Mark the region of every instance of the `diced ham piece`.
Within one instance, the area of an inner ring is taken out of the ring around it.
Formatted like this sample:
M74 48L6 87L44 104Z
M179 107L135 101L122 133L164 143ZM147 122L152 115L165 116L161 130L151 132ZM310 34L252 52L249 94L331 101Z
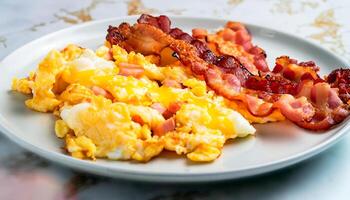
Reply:
M177 111L180 110L183 103L181 102L173 102L172 104L171 102L165 112L163 112L163 115L165 119L169 119L169 118L173 117L174 113L175 115Z
M144 125L145 123L142 118L141 116L137 115L133 115L132 117L132 121L139 123L140 125Z
M119 62L119 67L126 68L144 68L142 66L137 64L127 63L121 62L120 64Z
M175 122L174 118L170 118L166 120L163 123L158 125L153 131L154 134L156 135L161 136L168 132L175 130L176 125Z
M171 79L165 79L165 81L164 79L162 83L163 85L164 86L176 88L182 88L181 82L180 84L178 81Z
M136 64L124 63L119 63L119 74L125 76L132 76L136 78L140 78L144 73L145 70L144 69L142 66Z
M95 95L100 95L105 97L105 98L113 100L114 99L111 93L110 93L106 90L100 87L96 86L92 86L91 89Z
M160 103L153 103L150 107L156 110L161 114L163 114L167 109Z

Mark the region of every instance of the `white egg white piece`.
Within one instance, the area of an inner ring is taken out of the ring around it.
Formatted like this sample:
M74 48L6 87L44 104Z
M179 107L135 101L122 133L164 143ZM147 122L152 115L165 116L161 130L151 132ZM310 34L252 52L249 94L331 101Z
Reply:
M83 53L80 56L80 57L72 61L70 64L76 68L77 70L81 71L95 69L107 69L105 68L113 69L115 66L114 62L106 60L97 56L92 50L88 49L84 49Z

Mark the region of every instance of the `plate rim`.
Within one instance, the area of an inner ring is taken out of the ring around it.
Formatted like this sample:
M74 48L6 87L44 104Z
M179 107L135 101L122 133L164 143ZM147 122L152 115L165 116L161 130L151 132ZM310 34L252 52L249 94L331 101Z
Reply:
M350 128L350 123L346 123L336 132L326 140L306 150L287 157L263 164L254 165L246 168L228 171L218 172L207 172L195 173L181 172L177 173L171 172L148 172L110 167L110 166L93 165L90 161L76 159L65 154L38 147L22 139L16 134L11 133L11 128L7 127L5 118L0 112L0 132L12 141L22 147L44 158L59 164L87 172L100 175L118 178L157 182L188 182L211 181L215 181L248 177L273 171L298 163L324 151L344 137ZM65 32L73 31L88 26L93 26L100 23L112 22L119 20L130 20L137 19L140 15L132 15L105 19L88 22L72 26L44 35L25 44L16 49L6 56L0 63L2 65L12 58L19 51L37 42L53 36L57 34L62 34ZM349 66L347 61L329 50L313 41L305 39L287 32L251 23L247 23L239 21L248 26L259 28L275 32L296 39L321 50L334 57L347 66ZM223 23L229 20L228 18L206 17L180 16L176 16L168 15L170 19L181 19L206 21L210 20L215 21L219 21Z

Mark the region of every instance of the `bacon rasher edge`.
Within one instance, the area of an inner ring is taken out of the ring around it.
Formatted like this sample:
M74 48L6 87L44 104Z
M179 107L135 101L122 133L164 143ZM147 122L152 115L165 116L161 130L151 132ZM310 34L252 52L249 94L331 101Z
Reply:
M199 39L196 39L179 29L170 27L171 23L169 19L165 16L154 17L149 15L142 15L133 26L123 23L117 27L110 26L106 38L111 45L119 45L129 51L135 51L147 55L158 55L163 49L167 47L171 48L184 66L190 67L193 74L200 78L205 80L208 86L218 94L230 100L239 100L245 103L251 113L255 116L263 116L267 115L274 109L280 109L283 115L288 119L303 128L311 130L325 130L342 121L349 115L349 109L347 103L340 99L338 94L339 88L335 88L319 77L317 73L318 68L314 63L310 62L298 63L296 61L285 56L277 58L275 67L272 72L265 69L263 75L254 75L241 63L239 59L231 55L216 55L210 50L205 42ZM265 87L253 88L263 82ZM350 87L346 84L345 88Z
M224 28L220 30L213 34L209 34L206 30L198 28L193 29L192 32L193 37L200 40L205 41L210 49L217 55L228 55L233 56L239 60L250 73L257 75L261 72L265 72L269 71L269 69L266 60L266 55L265 51L256 45L252 44L252 38L247 29L242 23L230 21L226 23Z

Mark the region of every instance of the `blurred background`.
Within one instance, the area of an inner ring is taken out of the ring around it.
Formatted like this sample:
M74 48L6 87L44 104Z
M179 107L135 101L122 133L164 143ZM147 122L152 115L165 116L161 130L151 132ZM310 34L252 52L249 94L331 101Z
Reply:
M350 195L348 188L350 177L350 135L326 152L308 161L287 169L270 174L242 180L208 184L192 185L173 185L132 182L99 177L73 171L67 168L55 165L24 150L0 135L0 199L141 199L155 200L162 199L170 200L175 199L276 199L348 199ZM51 32L78 24L100 19L130 15L138 15L143 13L223 18L271 27L301 36L322 45L350 62L350 1L346 0L220 0L129 0L125 1L111 0L62 0L58 1L42 0L0 0L0 60L12 51L30 41Z

